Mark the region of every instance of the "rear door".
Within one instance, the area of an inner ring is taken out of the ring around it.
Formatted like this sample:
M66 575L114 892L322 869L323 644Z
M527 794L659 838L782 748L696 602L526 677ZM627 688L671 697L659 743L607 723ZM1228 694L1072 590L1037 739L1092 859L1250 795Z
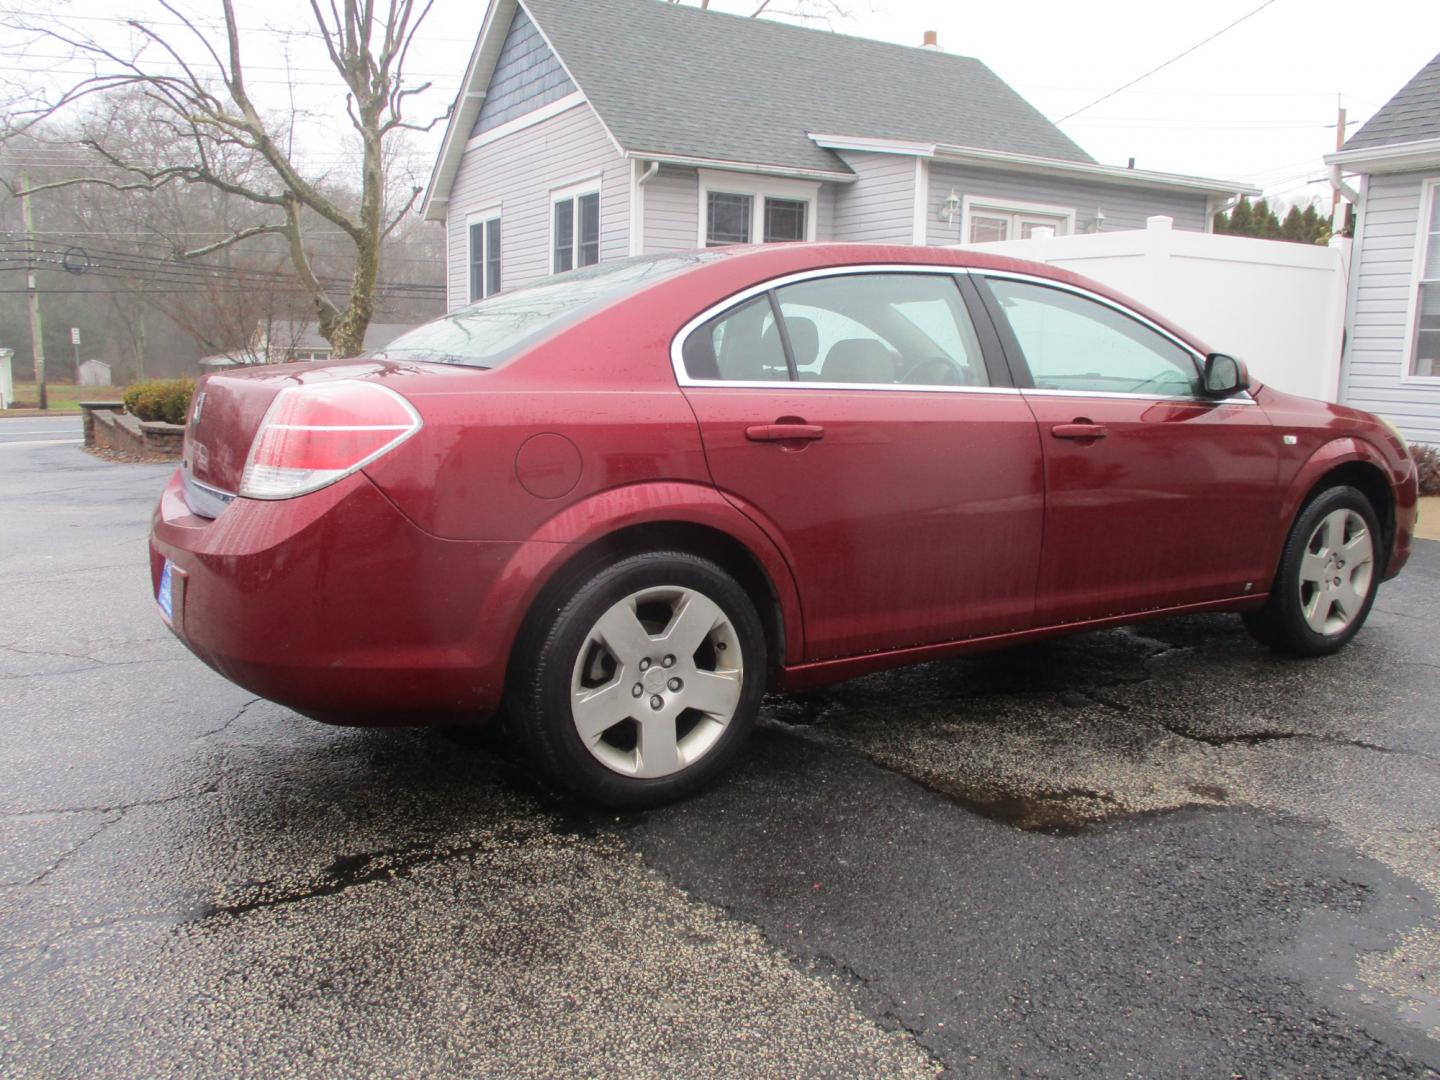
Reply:
M700 423L707 460L720 491L770 532L789 559L801 596L807 660L919 645L1031 626L1042 522L1042 460L1035 422L1022 397L988 361L953 274L908 269L801 275L749 291L721 312L696 319L677 354L677 374Z
M1154 608L1235 597L1268 586L1263 558L1274 524L1279 445L1267 416L1247 394L1216 401L1199 394L1200 356L1195 350L1139 315L1094 294L1043 280L997 275L977 276L1039 427L1046 474L1045 545L1037 587L1037 619L1045 624L1131 613Z

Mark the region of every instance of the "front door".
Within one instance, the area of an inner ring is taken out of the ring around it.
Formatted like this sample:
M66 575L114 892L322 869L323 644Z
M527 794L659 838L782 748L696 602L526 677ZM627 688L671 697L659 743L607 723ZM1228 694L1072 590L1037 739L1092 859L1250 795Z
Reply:
M1246 396L1217 401L1200 396L1198 354L1152 324L1098 297L1049 284L998 276L987 278L991 306L1028 387L1023 391L1038 423L1046 470L1045 546L1037 587L1037 619L1044 624L1138 612L1154 608L1235 597L1267 587L1269 572L1261 563L1274 522L1279 442L1264 411Z
M995 385L953 275L897 271L821 275L757 293L695 329L684 344L685 392L699 420L708 461L719 490L772 534L790 563L802 599L805 659L821 659L1027 628L1032 622L1043 513L1042 458L1034 418L1017 389Z

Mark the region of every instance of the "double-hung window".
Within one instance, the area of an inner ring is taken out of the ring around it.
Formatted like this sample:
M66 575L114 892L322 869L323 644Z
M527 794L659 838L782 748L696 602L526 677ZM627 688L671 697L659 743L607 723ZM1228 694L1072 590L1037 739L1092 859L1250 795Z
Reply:
M557 273L598 263L600 259L600 202L599 179L552 192L552 272Z
M468 256L469 278L468 296L471 303L495 294L501 287L501 222L499 210L493 210L471 215L468 221Z
M1423 184L1421 206L1421 222L1416 263L1417 279L1408 371L1411 376L1440 377L1440 178L1434 178Z
M709 247L736 244L789 242L815 239L814 209L819 185L811 182L700 170L700 244Z

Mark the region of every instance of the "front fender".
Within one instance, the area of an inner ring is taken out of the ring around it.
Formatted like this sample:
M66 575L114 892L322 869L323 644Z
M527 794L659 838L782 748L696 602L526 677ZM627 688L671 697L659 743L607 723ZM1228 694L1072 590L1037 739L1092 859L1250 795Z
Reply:
M1367 439L1357 436L1345 436L1328 441L1317 449L1292 476L1281 503L1279 536L1275 542L1270 563L1276 566L1291 524L1309 495L1326 475L1339 467L1356 461L1376 467L1388 481L1393 502L1394 534L1386 565L1386 578L1394 576L1408 559L1416 517L1418 494L1414 465L1407 455L1387 455Z

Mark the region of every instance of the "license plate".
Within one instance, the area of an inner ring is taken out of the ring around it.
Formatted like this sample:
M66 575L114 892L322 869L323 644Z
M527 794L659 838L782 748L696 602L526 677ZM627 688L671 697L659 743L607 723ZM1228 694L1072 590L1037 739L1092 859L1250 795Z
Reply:
M167 559L164 564L161 575L156 599L167 621L173 621L172 566L172 562Z

